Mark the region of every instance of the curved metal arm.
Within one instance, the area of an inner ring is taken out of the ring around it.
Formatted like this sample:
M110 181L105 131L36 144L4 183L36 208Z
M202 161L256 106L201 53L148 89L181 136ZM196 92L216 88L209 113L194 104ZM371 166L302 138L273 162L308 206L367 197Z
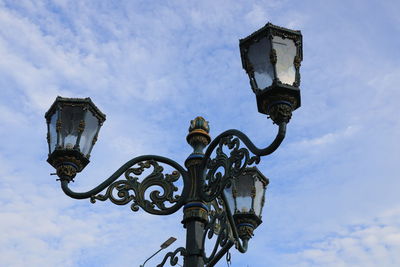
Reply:
M209 214L209 221L205 228L202 240L203 248L205 247L205 242L207 238L210 239L215 235L217 235L214 246L209 256L206 255L204 248L202 257L207 267L212 267L226 254L231 247L235 244L237 249L242 253L246 253L248 246L248 239L240 239L238 231L236 226L227 200L224 192L223 191L220 197L210 203L210 207L215 208Z
M258 156L263 156L268 155L274 152L280 145L284 139L286 134L286 128L287 122L283 122L279 124L279 129L277 134L275 138L271 144L265 148L261 149L255 146L251 140L244 133L240 131L235 129L231 129L224 132L217 136L210 144L207 149L205 153L204 160L207 161L214 149L219 143L222 138L230 136L237 136L246 146L252 153Z
M170 258L170 262L171 266L179 265L178 262L179 259L177 255L179 252L181 256L186 256L187 252L185 248L181 247L180 247L176 249L176 250L172 252L168 252L164 257L163 261L159 264L158 263L157 267L163 267L167 260Z
M206 266L207 267L212 267L225 255L234 244L234 242L230 240L229 240L221 250L217 253L215 255L209 262Z
M76 199L80 199L91 198L92 203L98 200L102 201L109 199L115 204L124 205L132 201L131 210L136 211L141 207L146 211L153 214L167 215L175 212L183 205L190 187L190 182L187 171L181 166L173 160L164 157L153 155L143 155L135 158L129 161L122 166L113 174L109 178L93 189L86 192L74 192L68 186L69 180L61 178L61 187L65 194ZM180 176L182 174L183 182L182 196L177 195L173 196L173 192L178 190L173 184ZM140 175L146 168L154 167L154 171L141 182L138 182L138 177L132 177L131 174ZM145 199L145 191L151 186L156 186L160 187L164 190L163 194L156 190L153 191L149 194L151 201ZM172 167L176 170L171 174L163 174L163 167L159 166L157 162L166 164ZM108 187L107 191L105 195L95 195L102 191ZM164 202L176 203L170 207L165 207ZM124 173L126 180L121 180L115 181ZM114 188L118 191L117 195L118 199L113 195ZM132 190L134 194L130 195L128 190ZM132 167L136 164L140 166L136 168Z
M209 205L210 210L208 214L209 219L204 229L202 241L202 247L204 248L207 239L212 239L216 235L217 237L215 241L214 246L210 254L207 257L205 250L203 250L203 258L205 263L209 262L214 258L218 251L218 248L221 247L223 248L230 240L230 233L231 231L229 227L228 223L226 219L226 214L224 210L224 207L220 207L219 199L214 199Z
M202 245L203 249L202 256L205 264L208 267L214 266L219 260L222 256L226 254L228 250L232 247L234 243L232 239L232 227L227 219L227 215L225 209L225 205L221 203L221 199L218 198L209 203L209 208L210 210L208 214L209 220L204 229L202 240ZM207 239L211 240L215 236L217 236L213 247L210 254L206 256L205 245Z
M248 245L248 240L243 240L243 244L240 240L239 236L231 211L229 204L229 203L226 198L226 196L224 192L222 192L222 196L221 196L225 206L225 209L229 223L232 229L233 237L235 241L236 247L241 253L245 253L247 251Z
M200 195L204 201L209 202L216 198L230 182L231 178L240 175L247 166L254 163L258 164L260 160L260 156L264 156L273 153L279 146L285 137L286 129L286 122L282 122L279 126L279 130L277 135L272 143L264 149L260 149L255 146L245 134L237 130L229 130L222 133L213 140L207 149L202 164L205 174L205 178ZM214 158L210 158L215 148L216 152L216 156ZM241 141L243 142L245 147L241 147ZM250 156L251 151L256 156ZM227 153L226 149L229 149L229 154Z

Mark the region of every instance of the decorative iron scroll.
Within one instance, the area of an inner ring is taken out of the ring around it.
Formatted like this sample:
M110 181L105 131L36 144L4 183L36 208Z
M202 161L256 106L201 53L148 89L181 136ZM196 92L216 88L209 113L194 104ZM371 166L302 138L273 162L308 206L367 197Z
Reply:
M104 201L108 199L113 203L119 205L124 205L132 202L131 207L132 211L138 211L139 207L151 214L165 215L173 213L183 205L184 197L177 194L178 188L175 184L179 179L183 171L179 172L175 166L166 160L163 163L170 165L176 169L170 174L163 174L164 168L158 164L157 160L152 159L138 162L124 172L125 180L118 180L110 184L107 189L105 194L92 195L90 198L92 203L96 203L96 200ZM153 171L140 182L139 177L147 168ZM174 205L168 207L164 204L167 202ZM184 189L186 187L184 183L188 179L183 179ZM159 188L161 188L163 192L159 192ZM157 188L150 188L156 186Z
M203 185L202 196L204 201L209 202L215 199L230 182L232 177L235 177L241 174L244 169L250 165L260 163L260 155L250 156L249 150L241 145L240 138L232 135L228 135L220 138L216 151L216 156L208 160L205 167L206 169L205 184ZM224 152L224 148L230 151Z
M261 156L265 156L274 152L279 146L285 137L286 131L286 121L279 122L279 130L274 140L266 147L261 149L254 145L247 135L235 129L228 130L222 133L213 140L206 149L203 161L203 168L205 171L205 182L200 193L203 200L207 202L210 202L218 196L228 184L233 176L240 174L245 168L252 164L258 164ZM215 148L216 156L213 158L210 157ZM223 149L225 146L229 151L229 153L225 153ZM241 147L241 143L242 141L245 147ZM255 156L250 156L250 152L254 155Z
M204 248L207 239L211 239L216 235L216 239L211 253L207 257L205 250L203 250L203 257L204 263L208 265L219 253L225 254L226 250L230 248L233 244L229 242L233 238L232 233L225 209L222 200L218 198L211 202L209 206L209 221L205 227L202 242ZM220 250L217 249L220 248Z
M184 257L186 254L186 249L182 247L180 247L175 250L176 251L170 252L168 252L165 256L163 260L160 264L157 265L157 267L163 267L169 257L170 259L170 265L173 266L177 265L179 259L177 255L179 252L182 257Z

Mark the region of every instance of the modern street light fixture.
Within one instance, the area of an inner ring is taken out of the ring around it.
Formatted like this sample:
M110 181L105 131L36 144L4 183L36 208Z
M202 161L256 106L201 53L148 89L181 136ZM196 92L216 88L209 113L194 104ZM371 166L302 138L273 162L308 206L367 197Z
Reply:
M161 243L160 249L153 254L147 259L145 261L141 266L140 264L140 267L144 267L145 264L152 258L162 250L168 247L177 240L176 239L175 237L171 237L167 240L162 244Z
M65 194L76 199L90 198L91 202L109 200L116 205L125 205L129 203L133 211L143 210L149 213L159 215L168 215L174 213L183 207L183 224L186 229L186 245L166 254L163 260L158 266L163 266L168 261L173 266L178 264L179 255L183 257L185 267L195 267L214 266L233 245L242 253L247 251L248 243L256 228L262 223L261 217L268 180L255 166L259 163L261 157L271 154L279 147L285 136L287 124L291 118L292 112L300 106L300 64L302 60L302 36L300 31L294 31L267 23L264 27L239 42L243 67L249 76L251 87L256 96L259 113L267 114L279 128L277 135L270 145L260 149L243 133L234 129L223 132L212 141L209 135L209 124L203 117L197 117L191 121L187 141L194 149L185 162L185 168L171 159L155 155L145 155L131 159L95 188L86 192L73 192L68 185L74 178L89 162L89 157L105 117L89 98L82 99L58 97L45 116L47 121L49 152L48 162L56 169L61 182L61 187ZM208 256L205 247L206 241L214 237L216 241ZM165 171L165 166L174 170ZM104 189L106 193L100 194Z

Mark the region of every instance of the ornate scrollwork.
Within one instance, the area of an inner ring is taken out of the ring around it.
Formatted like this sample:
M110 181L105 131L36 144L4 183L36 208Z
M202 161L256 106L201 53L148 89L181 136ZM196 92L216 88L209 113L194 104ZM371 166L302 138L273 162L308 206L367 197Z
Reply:
M205 250L203 250L203 259L205 264L213 266L212 262L214 261L226 252L233 244L232 237L233 239L231 227L227 218L226 207L224 207L222 200L218 198L210 203L209 208L209 221L204 230L203 238L202 242L204 248L207 239L211 239L215 236L217 236L215 240L214 246L210 254L207 257Z
M208 202L210 202L215 199L230 182L232 177L238 176L247 166L254 164L258 164L260 160L260 156L256 155L251 157L248 148L241 147L240 138L232 135L228 135L221 138L216 149L216 154L215 158L209 159L206 165L207 172L205 178L205 183L203 186L203 199ZM223 151L225 147L229 150L229 155Z
M178 187L174 184L181 177L181 173L175 169L171 174L163 174L164 168L158 164L157 160L147 160L138 162L134 166L127 169L124 173L125 180L118 180L109 185L105 194L92 195L90 198L92 203L96 203L96 200L104 201L108 199L113 203L119 205L125 205L132 201L131 208L134 211L138 211L140 207L147 212L153 214L165 215L172 213L182 206L183 202L180 195L176 194ZM152 172L148 175L139 183L139 176L147 169L152 169ZM175 204L170 207L166 207L165 203ZM163 192L159 192L158 187L162 189ZM158 188L150 188L154 186Z
M170 259L170 265L173 266L177 265L178 263L179 258L178 258L177 254L180 253L180 255L184 257L186 254L186 249L182 247L180 247L175 250L176 251L170 252L168 252L165 256L163 260L160 264L157 265L157 267L163 267L169 257Z
M273 123L279 124L283 122L284 122L288 123L290 120L292 115L292 111L293 109L291 104L292 102L287 101L287 103L280 103L271 105L271 107L269 107L269 117L275 122Z
M73 181L73 179L76 175L77 173L77 169L75 166L69 165L65 165L65 164L57 167L57 174L59 177L63 177L63 179L67 179L69 181Z

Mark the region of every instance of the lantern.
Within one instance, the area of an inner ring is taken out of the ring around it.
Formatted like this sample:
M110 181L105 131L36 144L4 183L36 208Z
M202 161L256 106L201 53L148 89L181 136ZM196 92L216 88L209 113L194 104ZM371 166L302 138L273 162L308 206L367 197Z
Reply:
M82 171L84 167L88 164L91 151L97 139L100 128L105 120L106 116L97 108L90 98L69 98L57 97L55 101L45 115L48 130L47 137L49 153L48 162L57 170L58 174L62 169L69 176L74 177L76 173Z
M238 177L233 177L232 182L225 190L225 194L227 199L236 224L236 226L239 232L239 236L243 239L250 239L255 228L262 222L261 219L262 210L265 200L265 193L269 180L255 167L248 167Z
M240 49L243 68L245 69L249 77L252 89L256 96L259 113L270 114L270 108L277 104L286 104L294 110L300 107L300 64L302 60L302 36L300 31L296 31L276 26L268 22L264 27L245 38L240 40Z

